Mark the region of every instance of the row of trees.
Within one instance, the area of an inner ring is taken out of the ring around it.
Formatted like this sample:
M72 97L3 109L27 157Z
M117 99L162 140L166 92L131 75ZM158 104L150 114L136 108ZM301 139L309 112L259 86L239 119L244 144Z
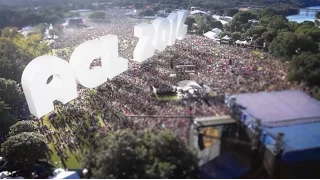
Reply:
M6 28L2 30L0 38L0 99L3 108L0 113L0 130L2 137L9 131L9 127L13 124L18 120L26 119L29 115L27 108L26 101L24 97L20 83L23 70L25 67L31 60L48 52L48 48L46 44L42 42L42 38L40 34L33 34L25 38L24 36L18 33L17 28Z
M195 153L187 148L184 142L180 140L177 136L168 130L158 131L149 129L141 131L123 130L110 133L100 139L95 147L89 147L88 152L84 155L83 166L90 171L86 174L86 178L104 179L109 178L164 178L198 178L198 159ZM38 162L51 162L51 155L48 143L45 137L39 133L34 121L20 121L12 126L10 128L7 139L1 145L1 154L5 162L1 170L14 171L18 171L20 176L27 178L32 178L33 169ZM43 178L47 178L53 172L49 168Z
M31 26L36 25L42 23L51 23L53 24L63 22L65 17L67 17L69 9L68 8L64 8L61 6L53 6L55 7L41 8L37 9L33 8L21 8L13 7L15 8L4 7L0 8L0 15L1 19L0 24L0 29L2 29L6 27L16 27L20 29L21 28L27 26Z
M235 40L252 40L252 44L260 47L265 46L273 57L279 58L285 61L290 61L289 74L289 80L307 83L311 88L310 93L316 98L320 99L320 71L319 73L320 68L318 64L320 63L319 55L320 39L320 29L316 26L314 22L308 21L301 23L291 22L287 20L285 16L281 15L276 9L266 8L258 12L254 11L241 11L234 15L233 19L229 24L224 26L210 15L191 17L187 18L186 23L190 30L196 30L196 33L201 34L215 28L221 29L224 31L220 34L220 38L226 35L230 36ZM259 23L254 24L248 20L252 20L253 19L259 20ZM197 23L197 27L193 25Z
M274 7L291 8L304 7L312 5L317 5L317 1L319 0L315 0L311 2L307 0L285 0L281 1L275 0L227 0L221 1L199 0L195 0L191 2L188 0L160 0L138 1L118 0L114 0L114 4L115 3L120 6L126 6L135 5L136 8L143 8L146 3L151 4L158 4L165 7L174 9L182 7L187 8L191 6L194 6L202 8L216 10L220 9L224 10L225 9L238 7L243 6L263 6Z
M123 131L113 132L104 137L97 146L98 148L91 147L89 151L85 156L83 164L84 168L88 168L89 172L86 178L105 179L113 178L120 179L134 179L138 178L147 179L166 179L171 178L176 179L185 178L190 179L198 178L198 159L195 154L186 147L185 143L180 140L177 136L166 130L164 131L159 131L147 130L135 132L131 130L121 130Z

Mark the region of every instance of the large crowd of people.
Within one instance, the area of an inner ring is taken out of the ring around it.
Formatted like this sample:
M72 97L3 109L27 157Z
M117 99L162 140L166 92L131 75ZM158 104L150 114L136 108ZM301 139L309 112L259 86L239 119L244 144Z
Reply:
M226 114L228 110L221 100L209 104L200 99L189 99L166 101L159 101L149 87L170 86L176 85L178 80L170 75L175 71L172 65L187 64L197 65L197 73L189 76L190 80L210 87L211 93L217 96L222 96L240 93L280 90L295 88L299 86L286 81L287 64L274 59L267 54L242 47L218 44L203 36L188 34L185 39L181 41L177 40L176 44L167 48L162 52L156 52L155 56L140 64L132 61L134 49L137 43L138 39L134 37L133 31L134 25L145 21L124 16L127 10L111 10L106 12L109 23L89 23L92 28L70 29L64 29L64 34L52 45L58 57L68 60L74 48L85 41L109 34L117 35L119 39L119 55L130 60L129 70L119 75L94 89L86 89L79 86L79 96L76 100L64 105L57 103L55 112L41 119L48 118L53 127L40 123L39 125L57 150L61 158L67 160L67 149L73 152L96 141L97 131L100 135L122 128L169 128L177 132L182 138L186 138L186 134L190 115L198 117L209 116L220 116ZM127 117L131 115L185 116L185 118L173 118ZM98 65L100 60L96 60L94 65Z

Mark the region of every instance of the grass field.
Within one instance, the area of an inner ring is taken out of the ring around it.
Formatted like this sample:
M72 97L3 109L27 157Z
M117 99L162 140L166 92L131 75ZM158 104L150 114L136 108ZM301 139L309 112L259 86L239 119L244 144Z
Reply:
M72 154L68 148L66 152L68 159L65 163L67 169L80 169L82 166L81 161L83 160L76 157L82 157L82 155L80 151L72 152ZM52 142L51 143L50 141L49 146L53 153L51 158L53 165L55 165L57 167L63 167L63 165L60 157L58 156L56 151ZM43 122L47 127L51 127L51 130L58 132L59 135L59 129L54 128L49 119L46 115ZM102 127L105 126L105 125L102 118L101 119L101 115L98 115L99 122ZM85 123L89 124L89 123L87 118ZM84 150L88 148L89 147L82 147ZM60 115L57 112L58 116Z
M177 97L179 96L174 95L176 96L156 96L156 99L160 101L172 101L180 99Z

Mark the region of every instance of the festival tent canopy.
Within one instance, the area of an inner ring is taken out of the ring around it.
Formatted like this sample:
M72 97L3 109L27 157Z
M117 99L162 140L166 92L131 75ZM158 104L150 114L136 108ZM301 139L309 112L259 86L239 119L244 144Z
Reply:
M231 40L231 38L227 35L222 38L224 40Z
M189 80L186 80L178 82L178 86L177 89L183 89L181 90L186 91L190 89L202 89L202 87L200 85L193 81Z
M244 45L246 45L250 44L246 41L242 41L238 40L234 43L238 44L242 45L240 44Z
M65 172L61 172L51 179L80 179L80 178L76 171L63 171Z
M218 28L215 28L210 31L217 33L218 33L218 34L222 32L222 30Z
M208 14L206 12L198 10L195 10L190 12L191 15L200 14Z
M208 31L208 32L204 34L204 36L210 38L211 39L215 39L217 36L218 38L218 34L214 32L210 31Z

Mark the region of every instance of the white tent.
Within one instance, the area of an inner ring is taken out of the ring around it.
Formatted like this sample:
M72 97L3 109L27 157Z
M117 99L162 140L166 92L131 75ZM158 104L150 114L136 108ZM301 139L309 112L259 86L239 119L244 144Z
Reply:
M249 45L249 42L245 41L243 41L244 46L245 45Z
M206 12L198 10L195 10L190 12L191 15L200 14L208 14Z
M231 38L227 35L222 38L224 40L231 40Z
M80 179L79 174L78 176L77 172L73 171L63 171L65 172L61 172L55 176L50 179Z
M204 34L204 36L210 38L210 39L214 39L218 37L220 35L216 33L211 31L208 31L208 32Z
M218 28L215 28L210 31L217 33L218 34L219 34L223 31L222 30Z
M0 177L1 179L5 178L11 174L7 171L2 171L4 172L0 172Z
M237 44L241 44L243 42L239 40L238 40L234 42Z
M239 45L248 45L250 44L246 41L243 41L237 40L235 43Z
M177 89L180 90L180 89L184 91L188 91L190 89L202 89L202 87L200 85L193 81L189 80L186 80L178 82L178 86Z

